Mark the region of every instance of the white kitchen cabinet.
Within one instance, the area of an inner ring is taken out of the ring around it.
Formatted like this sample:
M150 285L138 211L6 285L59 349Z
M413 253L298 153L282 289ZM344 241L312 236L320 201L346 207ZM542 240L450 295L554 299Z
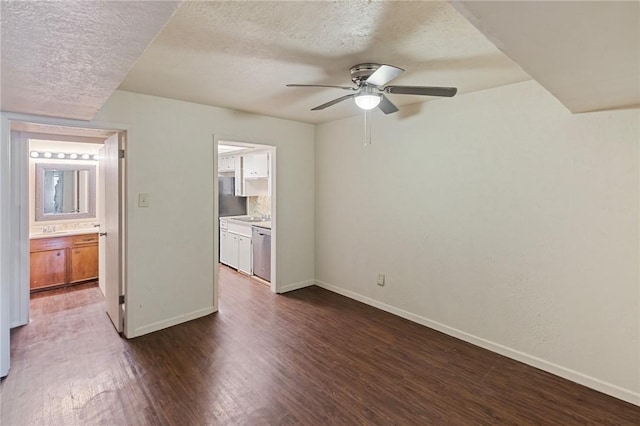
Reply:
M239 162L237 156L233 155L222 155L218 157L218 171L223 173L226 172L234 172L236 169Z
M239 237L237 234L229 232L225 230L220 230L220 262L234 268L238 268L239 254Z
M252 257L251 232L252 228L250 223L239 221L232 219L220 218L220 262L246 274L251 275L253 271Z
M265 179L269 177L269 153L256 153L254 154L248 154L243 156L243 175L244 179L250 179L265 178Z
M242 162L243 177L242 182L242 195L247 196L271 195L270 160L269 153L263 152L261 153L247 154L243 155Z
M224 264L228 264L229 262L229 251L228 232L225 230L220 230L220 262Z
M252 241L250 237L240 235L238 238L238 270L252 276Z

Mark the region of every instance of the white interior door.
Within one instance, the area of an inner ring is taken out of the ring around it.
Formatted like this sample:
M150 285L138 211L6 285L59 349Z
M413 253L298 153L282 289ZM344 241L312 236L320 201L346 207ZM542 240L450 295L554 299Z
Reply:
M119 302L120 296L124 294L122 278L121 251L121 212L120 205L121 201L120 192L122 175L121 171L119 154L120 148L120 134L115 134L106 140L103 149L103 155L99 160L100 175L104 182L103 216L100 231L100 238L105 241L102 243L104 255L103 281L107 313L119 333L123 331L123 313Z
M105 193L105 183L106 179L105 172L105 167L99 167L98 174L97 197L96 196L97 204L98 223L101 229L105 229L104 223L105 219L105 202L106 198ZM99 287L104 296L105 293L105 271L106 269L105 248L106 238L99 238L99 272L98 277ZM99 158L105 158L105 148L101 147L98 152Z

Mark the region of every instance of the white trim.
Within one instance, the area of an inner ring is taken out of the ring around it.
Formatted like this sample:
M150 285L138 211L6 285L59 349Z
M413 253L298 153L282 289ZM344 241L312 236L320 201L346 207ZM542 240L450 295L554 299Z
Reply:
M152 323L135 329L133 336L127 336L128 338L137 337L177 325L189 321L212 314L217 310L212 306L211 306L206 308L201 309L185 314L180 315L164 320Z
M280 294L296 290L314 285L316 283L315 280L305 280L307 281L296 282L298 283L293 283L278 287L278 294Z
M325 289L377 308L459 339L534 367L585 386L635 405L640 405L640 394L603 381L598 379L522 352L468 333L376 300L319 280L315 280L315 285Z
M28 324L28 320L27 323L22 323L22 322L18 320L14 320L10 322L10 329L17 328L15 327L20 327L25 325Z
M0 233L0 377L6 376L10 368L10 296L12 289L11 284L12 280L14 255L10 249L12 208L10 203L11 191L11 141L10 122L3 114L0 118Z
M27 325L29 321L30 278L29 261L30 252L29 229L29 155L29 145L26 133L11 130L11 154L12 158L11 183L12 188L11 201L12 211L10 220L12 224L11 249L13 253L18 253L14 260L13 280L15 284L13 288L14 292L11 297L10 305L11 327Z

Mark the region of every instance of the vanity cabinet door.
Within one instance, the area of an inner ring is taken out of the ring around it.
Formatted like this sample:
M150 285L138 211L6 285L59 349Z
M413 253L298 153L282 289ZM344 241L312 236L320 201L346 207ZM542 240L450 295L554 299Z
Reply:
M71 283L99 278L98 277L98 244L92 244L90 245L80 246L74 247L70 249L70 281Z
M34 252L30 253L30 289L35 289L62 284L66 283L66 248Z

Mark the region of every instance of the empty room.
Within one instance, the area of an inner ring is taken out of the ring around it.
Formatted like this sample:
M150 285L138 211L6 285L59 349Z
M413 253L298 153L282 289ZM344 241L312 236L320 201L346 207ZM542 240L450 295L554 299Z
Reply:
M77 1L43 2L2 1L0 83L0 425L174 424L317 424L639 424L640 410L640 1L497 2L473 1Z

